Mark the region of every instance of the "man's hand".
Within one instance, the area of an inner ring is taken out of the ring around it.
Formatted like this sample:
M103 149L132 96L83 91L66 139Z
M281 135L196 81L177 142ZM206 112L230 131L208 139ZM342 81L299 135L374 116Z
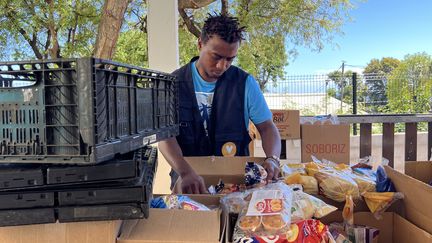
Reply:
M269 158L268 158L264 161L263 166L266 170L268 174L266 179L268 184L269 183L274 179L277 179L279 175L280 171L280 168L278 163L275 159Z
M182 193L189 194L199 194L208 193L207 189L205 187L204 181L202 177L197 175L194 171L190 171L185 174L181 175L181 182L180 180Z

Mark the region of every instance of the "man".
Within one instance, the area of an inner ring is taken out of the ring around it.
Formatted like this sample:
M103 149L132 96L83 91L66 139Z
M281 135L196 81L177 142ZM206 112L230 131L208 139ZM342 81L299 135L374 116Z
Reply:
M159 143L159 149L173 169L170 174L172 181L171 188L178 177L181 176L181 188L184 193L207 193L203 179L196 173L182 156L214 156L228 155L249 156L248 146L251 140L248 131L249 119L255 124L262 138L264 152L267 157L263 164L268 173L268 180L276 178L279 172L279 157L281 149L280 137L277 129L272 121L272 115L267 105L256 81L253 77L237 67L231 65L237 54L240 43L243 38L244 27L240 27L237 18L221 15L209 15L202 30L201 36L198 41L199 56L192 59L190 63L173 72L179 78L179 108L180 134L175 138L171 138Z

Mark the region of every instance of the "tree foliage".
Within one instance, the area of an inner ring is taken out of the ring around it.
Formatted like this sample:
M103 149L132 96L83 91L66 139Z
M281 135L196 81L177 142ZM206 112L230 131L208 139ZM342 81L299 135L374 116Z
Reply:
M363 73L368 92L367 92L365 97L369 112L373 112L374 113L382 111L387 103L386 89L387 85L387 76L401 63L398 59L390 57L385 57L380 60L378 59L372 59L368 64L365 69Z
M326 43L331 43L333 34L340 33L340 27L348 18L347 11L353 7L349 0L288 1L280 0L178 0L180 61L184 64L197 54L197 38L200 34L202 24L208 13L218 12L227 13L238 17L242 25L247 26L247 34L235 63L256 77L262 90L270 83L274 84L284 78L284 67L296 56L296 47L305 46L314 50L321 50ZM101 13L106 0L89 1L85 0L38 0L34 1L24 0L9 1L0 0L0 39L2 59L47 58L91 56L94 52L100 20L109 17L110 13ZM115 60L143 66L147 65L147 21L146 0L135 0L130 3L124 18L126 22L121 29L114 56Z
M10 1L4 0L0 0L0 36L5 37L0 39L0 43L8 48L3 49L2 57L9 58L30 58L35 57L39 59L89 55L93 50L94 39L100 15L99 10L103 4L103 0L88 1L84 0L66 1L42 0L35 1L21 0Z
M389 79L386 93L388 97L388 110L394 113L424 113L431 110L432 94L432 57L425 53L418 53L416 54L408 55L403 59L398 67L391 72Z

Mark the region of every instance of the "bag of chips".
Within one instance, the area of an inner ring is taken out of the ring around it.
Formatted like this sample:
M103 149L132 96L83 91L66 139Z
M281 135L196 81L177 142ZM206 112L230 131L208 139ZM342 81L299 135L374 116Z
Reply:
M294 222L302 220L310 219L313 217L318 219L327 215L332 212L337 210L337 208L331 205L327 204L321 200L313 196L308 194L301 191L293 191L292 217L291 221Z

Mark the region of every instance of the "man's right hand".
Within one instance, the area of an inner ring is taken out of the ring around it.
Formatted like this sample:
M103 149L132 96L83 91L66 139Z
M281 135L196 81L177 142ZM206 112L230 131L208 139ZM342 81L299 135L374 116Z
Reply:
M181 185L182 193L187 194L201 194L208 193L207 189L205 188L205 184L203 178L195 173L194 171L191 171L182 175L181 176Z

